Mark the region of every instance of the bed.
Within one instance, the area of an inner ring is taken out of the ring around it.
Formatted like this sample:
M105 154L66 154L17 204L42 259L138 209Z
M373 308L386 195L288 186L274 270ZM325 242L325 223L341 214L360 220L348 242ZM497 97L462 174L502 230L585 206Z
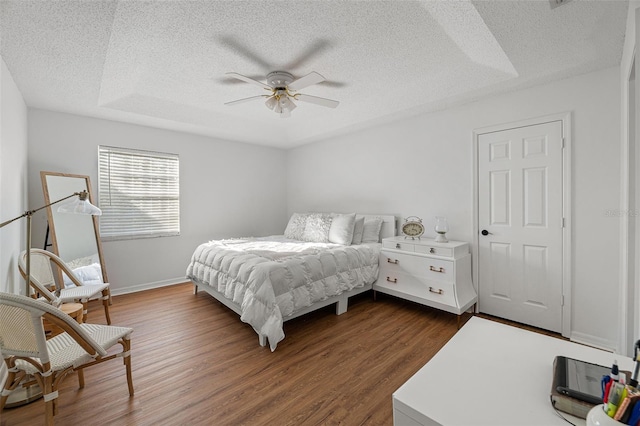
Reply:
M283 322L335 303L337 315L347 312L348 298L371 289L378 276L378 261L382 238L396 235L395 216L322 213L293 213L283 235L255 238L240 238L210 241L199 245L195 250L186 271L187 278L193 282L195 293L202 289L238 314L241 320L251 325L258 335L260 345L266 346L267 342L273 352L284 337Z

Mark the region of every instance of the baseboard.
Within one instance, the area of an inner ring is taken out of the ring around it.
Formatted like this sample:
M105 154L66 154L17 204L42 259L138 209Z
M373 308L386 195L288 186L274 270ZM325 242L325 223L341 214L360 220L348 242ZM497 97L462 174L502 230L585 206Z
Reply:
M177 278L147 283L132 286L124 288L114 289L112 286L111 291L112 296L133 293L172 285L184 283L190 280L184 277Z
M570 338L571 341L593 347L604 350L610 352L617 353L617 342L596 337L588 334L576 332L572 332Z

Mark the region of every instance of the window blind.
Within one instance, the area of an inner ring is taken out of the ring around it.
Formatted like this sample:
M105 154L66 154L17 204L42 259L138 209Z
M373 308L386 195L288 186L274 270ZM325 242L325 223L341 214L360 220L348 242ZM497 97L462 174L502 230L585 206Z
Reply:
M103 213L99 220L101 237L106 240L115 240L180 235L179 176L179 156L175 154L103 146L99 146L99 162L98 201Z

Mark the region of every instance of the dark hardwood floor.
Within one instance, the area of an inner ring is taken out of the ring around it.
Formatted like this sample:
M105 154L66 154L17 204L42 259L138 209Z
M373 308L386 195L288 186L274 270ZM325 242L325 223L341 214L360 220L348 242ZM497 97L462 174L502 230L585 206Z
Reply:
M274 352L259 346L256 333L233 312L204 292L193 295L193 285L187 283L168 287L114 297L111 312L112 324L132 327L132 359L135 397L128 397L124 366L117 360L85 369L86 388L79 389L75 375L67 377L60 390L56 425L392 425L392 393L426 363L457 332L457 319L454 315L380 294L374 302L371 292L350 299L348 312L338 317L331 306L285 323L285 338ZM44 417L43 401L39 400L27 405L4 410L0 415L1 426L42 424ZM101 306L97 303L90 305L89 322L105 323Z

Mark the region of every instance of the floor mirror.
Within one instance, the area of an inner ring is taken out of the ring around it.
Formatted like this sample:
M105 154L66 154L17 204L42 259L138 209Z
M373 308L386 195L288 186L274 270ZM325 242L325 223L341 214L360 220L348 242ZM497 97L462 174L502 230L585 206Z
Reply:
M58 212L56 204L47 208L48 222L48 239L52 247L52 251L60 257L76 274L82 282L93 283L100 281L105 283L109 282L105 265L99 231L98 217L89 215L77 215ZM88 194L88 201L94 204L89 176L41 171L42 185L46 204L74 193L86 190ZM61 273L58 277L61 283L65 281Z

